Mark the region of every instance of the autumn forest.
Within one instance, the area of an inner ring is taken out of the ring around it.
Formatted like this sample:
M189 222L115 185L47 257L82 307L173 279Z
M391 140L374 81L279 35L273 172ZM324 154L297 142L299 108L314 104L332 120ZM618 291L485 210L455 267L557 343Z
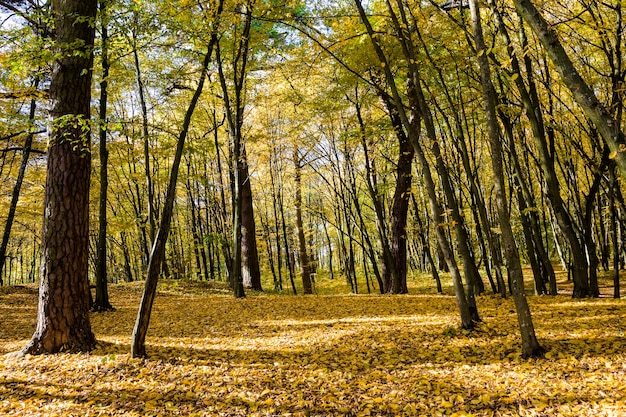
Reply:
M622 415L626 406L624 320L620 274L626 267L626 142L623 117L625 83L623 2L619 0L428 0L237 0L0 0L0 339L5 362L0 365L0 412L4 415L552 415Z

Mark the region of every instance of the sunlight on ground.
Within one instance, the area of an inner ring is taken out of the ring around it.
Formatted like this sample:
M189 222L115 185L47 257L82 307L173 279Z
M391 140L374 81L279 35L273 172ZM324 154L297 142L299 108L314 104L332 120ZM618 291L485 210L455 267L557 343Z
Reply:
M573 301L566 297L529 297L538 336L549 351L545 360L521 360L515 311L511 301L492 296L477 297L483 322L475 332L460 331L454 298L447 296L276 296L259 295L237 300L228 295L210 294L197 285L187 292L183 284L163 287L157 298L148 337L148 361L129 359L130 336L141 291L139 284L113 285L109 292L117 311L92 315L93 328L101 345L90 355L57 355L9 359L7 355L0 364L0 415L7 416L337 416L421 416L626 416L626 343L622 335L626 327L624 301L610 299ZM36 293L0 294L0 354L21 349L35 327Z

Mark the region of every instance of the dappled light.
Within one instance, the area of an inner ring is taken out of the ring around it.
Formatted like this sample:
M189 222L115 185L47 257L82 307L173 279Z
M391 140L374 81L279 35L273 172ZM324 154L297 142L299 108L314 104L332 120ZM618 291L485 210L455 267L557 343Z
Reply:
M538 338L549 349L545 359L521 360L513 302L490 295L477 297L484 321L474 332L459 330L453 297L433 295L381 296L334 295L307 297L260 295L238 300L197 286L180 282L173 291L170 281L160 285L147 342L148 360L130 359L130 334L142 288L136 284L121 284L110 287L117 311L92 314L93 329L100 344L92 354L67 354L11 358L9 352L22 348L35 324L36 296L33 290L0 294L0 308L3 318L0 334L3 361L0 367L0 415L50 416L55 415L191 416L421 415L492 416L516 415L617 416L626 405L626 349L623 301L610 299L571 302L568 297L528 297L537 321Z

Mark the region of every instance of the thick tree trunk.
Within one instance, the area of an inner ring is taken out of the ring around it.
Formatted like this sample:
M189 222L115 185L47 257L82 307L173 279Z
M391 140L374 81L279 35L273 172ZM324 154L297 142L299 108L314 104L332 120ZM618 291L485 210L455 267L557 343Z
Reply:
M399 142L399 156L396 171L396 180L397 184L394 193L390 219L391 223L390 228L391 233L390 246L392 256L396 263L398 282L394 282L394 288L396 293L408 293L407 282L407 229L406 231L412 176L412 161L414 157L414 150L407 137L403 136L403 140Z
M95 19L97 8L97 0L52 0L52 7L55 29L54 37L59 56L55 63L50 88L52 126L48 154L47 175L45 192L42 258L37 327L31 340L21 352L30 354L51 353L62 351L91 351L96 342L90 326L87 270L89 227L89 190L91 163L89 124ZM75 45L84 45L73 50L63 49Z

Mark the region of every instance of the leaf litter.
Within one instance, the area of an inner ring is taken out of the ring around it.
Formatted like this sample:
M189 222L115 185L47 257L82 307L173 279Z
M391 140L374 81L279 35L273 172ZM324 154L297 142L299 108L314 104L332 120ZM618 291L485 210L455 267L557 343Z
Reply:
M477 297L483 321L475 332L460 331L453 297L434 295L379 296L375 295L281 296L258 294L239 301L220 291L207 291L201 286L183 283L162 286L156 300L147 341L148 360L130 359L130 337L142 288L139 284L112 284L110 294L117 311L91 315L92 325L100 344L92 354L62 354L14 358L7 354L23 347L35 327L37 296L33 289L0 293L0 354L6 355L0 365L0 416L397 416L626 416L626 355L624 301L607 299L577 301L565 296L529 298L539 340L548 350L545 359L522 360L513 302L492 295Z

